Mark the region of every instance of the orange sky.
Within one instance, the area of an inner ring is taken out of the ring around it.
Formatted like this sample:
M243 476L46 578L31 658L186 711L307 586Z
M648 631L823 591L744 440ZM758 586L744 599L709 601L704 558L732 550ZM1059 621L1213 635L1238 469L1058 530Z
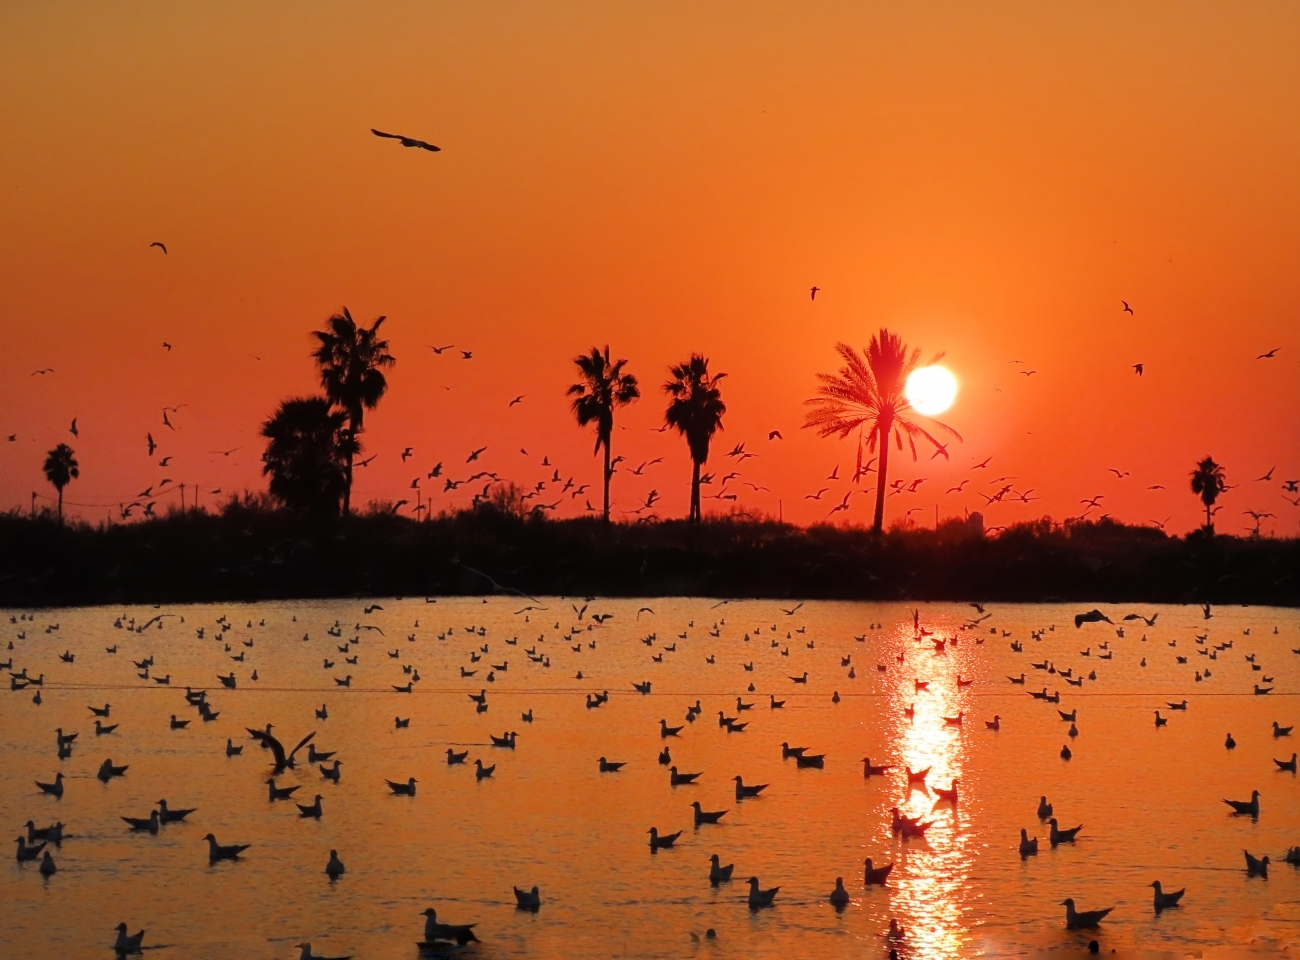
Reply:
M595 489L600 470L563 397L575 354L608 341L642 380L646 397L622 416L613 449L634 464L664 456L640 477L615 477L616 516L658 489L661 515L686 514L690 468L684 441L659 433L666 366L700 350L724 371L728 414L710 466L731 469L723 453L741 440L762 456L744 463L739 504L807 523L826 516L832 466L851 467L853 447L798 429L815 372L834 367L833 341L861 344L884 323L927 351L945 350L963 390L946 419L966 436L949 463L894 461L896 478L928 477L918 493L890 499L889 518L915 506L918 521L977 508L991 478L1009 474L1043 500L988 509L989 523L1076 512L1096 493L1114 516L1189 529L1198 512L1185 480L1196 458L1212 453L1229 471L1220 529L1243 529L1247 507L1276 513L1262 529L1295 535L1300 516L1276 481L1300 476L1300 13L1296 4L784 4L726 4L8 4L0 9L0 308L0 432L0 505L28 505L46 449L68 440L82 464L69 501L113 505L168 477L210 490L260 489L258 427L280 399L315 389L308 332L344 304L366 322L383 313L398 365L363 440L377 461L359 473L354 501L412 496L408 483L441 459L458 478L470 448L488 445L482 466L526 483L542 478L541 454ZM440 143L436 156L372 137L372 125ZM474 351L472 362L426 349L449 342ZM856 497L848 520L869 523L871 497ZM161 407L182 404L172 432L161 424ZM469 494L442 495L435 506L467 503ZM970 475L962 495L942 493ZM828 485L822 504L802 498ZM145 432L162 444L149 459Z

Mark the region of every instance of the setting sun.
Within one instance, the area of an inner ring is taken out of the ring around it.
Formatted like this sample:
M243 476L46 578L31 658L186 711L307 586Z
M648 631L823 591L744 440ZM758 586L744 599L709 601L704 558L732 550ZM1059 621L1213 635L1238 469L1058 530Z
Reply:
M905 395L908 401L917 412L927 416L934 416L942 413L950 407L955 399L957 391L957 381L953 374L944 367L935 365L917 369L908 377L905 387Z

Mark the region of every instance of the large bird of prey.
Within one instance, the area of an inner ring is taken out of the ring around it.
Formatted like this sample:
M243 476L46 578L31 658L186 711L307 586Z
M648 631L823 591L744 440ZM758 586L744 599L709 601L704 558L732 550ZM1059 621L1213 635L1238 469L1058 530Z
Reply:
M440 152L441 148L437 146L418 139L410 138L402 135L384 132L377 129L372 128L372 133L377 136L383 138L397 139L403 147L420 148L432 152Z

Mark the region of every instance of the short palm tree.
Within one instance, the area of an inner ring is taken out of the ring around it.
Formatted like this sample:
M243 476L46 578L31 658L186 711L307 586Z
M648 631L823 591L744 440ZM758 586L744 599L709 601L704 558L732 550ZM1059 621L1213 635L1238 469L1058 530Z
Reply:
M388 341L378 338L378 330L385 319L382 315L369 327L358 326L345 307L342 312L329 318L326 329L312 332L318 344L313 356L319 366L321 383L329 400L347 415L347 428L355 440L363 430L364 411L375 408L388 388L384 370L395 365L395 358L390 354ZM343 511L349 513L354 457L361 445L353 443L346 459Z
M603 354L594 346L589 354L574 359L582 379L568 388L567 395L573 396L572 409L580 427L593 423L596 427L596 441L593 454L604 449L603 492L603 519L608 522L610 509L609 488L612 474L610 449L615 409L635 401L640 395L636 377L622 372L627 360L611 361L610 349L607 344Z
M263 424L261 434L268 441L263 458L263 474L270 477L269 488L270 495L286 507L319 516L337 515L346 492L346 465L349 453L354 452L355 439L348 426L347 413L333 408L324 396L284 400L273 416Z
M707 462L712 435L722 429L722 417L727 411L718 385L726 373L709 374L708 359L698 354L692 354L689 361L670 367L671 379L664 384L663 391L672 398L665 413L665 423L686 438L693 465L689 514L689 520L699 522L701 518L700 495L700 478L702 465Z
M861 355L845 343L836 343L836 349L846 364L837 374L818 374L820 384L816 396L804 402L814 407L805 417L804 428L815 428L822 437L838 434L841 439L858 430L858 448L854 482L870 469L862 466L863 451L873 452L879 449L878 480L873 528L874 535L879 536L882 530L891 438L901 452L905 436L914 460L917 460L916 441L918 437L932 444L938 451L946 447L910 417L914 412L904 394L907 377L917 367L921 352L919 348L909 350L898 335L883 327L871 340ZM936 427L960 441L957 431L943 423L933 421Z
M63 517L62 513L64 488L74 479L79 478L79 465L75 457L73 449L66 444L60 443L48 453L43 465L45 477L58 491L58 520L62 524Z
M1216 463L1211 456L1199 461L1191 476L1191 491L1199 496L1205 506L1206 514L1205 530L1213 534L1212 509L1217 498L1226 488L1226 478L1222 466Z

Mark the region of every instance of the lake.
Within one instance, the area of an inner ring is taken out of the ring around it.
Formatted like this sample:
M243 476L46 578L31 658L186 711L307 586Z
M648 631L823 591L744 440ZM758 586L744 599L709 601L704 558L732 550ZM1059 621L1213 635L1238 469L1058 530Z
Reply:
M1272 761L1292 757L1300 734L1275 740L1272 725L1299 720L1300 613L1270 608L1101 607L1114 623L1073 624L1088 605L989 605L984 621L970 604L936 604L907 604L772 601L524 599L493 597L63 609L3 612L0 656L45 685L0 693L0 819L18 836L25 822L66 824L53 878L10 858L0 877L6 958L105 958L122 920L163 958L295 958L303 940L324 956L415 957L428 905L447 923L476 923L480 944L448 954L490 957L885 957L890 918L903 925L902 957L1018 956L1037 950L1076 956L1094 935L1105 949L1224 947L1249 943L1278 950L1300 946L1300 871L1281 861L1300 840L1300 785ZM320 793L324 816L305 820L293 803L267 800L272 758L245 731L269 724L291 746L315 730L313 745L343 761L337 785L304 759L276 779L304 804ZM196 812L154 835L131 832L120 816L146 817L159 798ZM1066 931L1061 901L1069 896L1084 910L1115 907L1096 934ZM1035 810L1045 794L1063 827L1084 826L1076 842L1051 848ZM891 807L933 822L924 839L902 840L891 832ZM240 860L209 865L205 833L251 847ZM1188 889L1181 908L1154 914L1151 881ZM780 891L772 909L747 909L748 876ZM823 769L802 768L782 756L782 741L826 755ZM218 719L204 723L183 698L185 685L205 690ZM886 886L863 887L864 858L896 864ZM673 786L657 755L666 744L679 771L702 773L695 785ZM88 706L109 702L115 732L97 738ZM713 887L708 878L711 853L736 866L734 881ZM1245 876L1243 850L1274 860L1268 880ZM1259 819L1235 816L1222 799L1246 799L1261 791ZM512 885L542 892L539 913L516 910ZM769 785L759 798L735 802L733 776ZM674 848L650 853L650 827L682 834ZM692 801L726 814L717 825L693 826ZM1040 853L1024 859L1017 852L1021 827L1040 838ZM69 759L56 757L57 728L79 734ZM927 791L909 790L904 768L930 768ZM94 777L105 757L130 769L106 784ZM826 899L841 876L852 902L838 913ZM66 779L62 800L37 791L60 770ZM394 796L384 781L418 780L415 797ZM347 867L336 883L323 873L332 848ZM862 758L896 769L864 779ZM719 725L718 711L749 725L734 734ZM508 730L519 732L513 751L490 744ZM600 773L598 757L627 763L619 773ZM497 768L490 779L476 781L474 759ZM468 752L468 764L448 766L447 748ZM1043 688L1061 693L1059 705L1028 696ZM955 778L958 803L935 802ZM588 709L587 695L609 690L608 703ZM1075 738L1057 711L1077 712ZM684 730L661 740L660 719ZM132 662L153 658L147 681ZM468 697L486 689L486 713ZM227 737L244 750L227 758ZM234 671L235 690L217 681Z

